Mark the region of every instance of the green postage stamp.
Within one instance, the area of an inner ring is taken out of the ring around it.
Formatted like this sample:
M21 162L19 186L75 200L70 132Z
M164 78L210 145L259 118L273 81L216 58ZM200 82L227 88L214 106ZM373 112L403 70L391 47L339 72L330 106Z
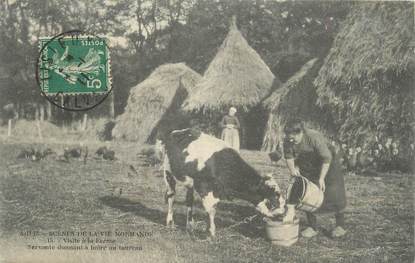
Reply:
M66 94L70 95L81 94L101 94L109 92L111 88L110 63L109 51L107 45L107 39L93 36L62 36L64 37L54 38L50 37L40 38L40 54L38 75L41 89L45 95L49 95Z

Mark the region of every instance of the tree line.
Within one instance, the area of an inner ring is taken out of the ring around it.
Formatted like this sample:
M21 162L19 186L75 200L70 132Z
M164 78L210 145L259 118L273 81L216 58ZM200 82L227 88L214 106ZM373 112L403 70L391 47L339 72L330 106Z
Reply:
M352 3L332 2L249 0L105 0L51 0L41 1L19 0L2 0L0 4L0 86L0 106L3 107L12 103L19 106L24 117L34 110L34 115L54 115L48 112L47 101L41 97L35 79L35 66L39 49L38 38L44 36L52 36L69 30L78 29L109 37L112 67L115 114L120 114L124 109L130 88L143 80L158 66L165 63L184 62L202 75L227 33L231 17L236 15L238 27L249 43L261 56L277 77L284 81L291 76L308 60L314 57L323 57L328 51L336 34ZM58 118L72 119L75 114L65 114ZM58 110L55 114L64 114Z

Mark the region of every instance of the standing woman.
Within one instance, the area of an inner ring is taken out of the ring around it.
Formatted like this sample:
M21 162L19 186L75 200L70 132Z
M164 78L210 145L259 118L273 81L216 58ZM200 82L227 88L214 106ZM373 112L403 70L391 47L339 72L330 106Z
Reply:
M284 153L288 169L292 176L297 176L302 175L318 186L324 193L324 200L320 210L335 212L336 226L331 233L333 238L343 236L346 232L344 229L344 210L346 206L346 198L344 182L344 177L339 158L336 153L335 149L320 132L310 129L305 128L301 120L294 120L287 123L284 130L286 137L284 144ZM308 226L302 233L303 236L309 238L317 235L316 226L317 222L317 218L314 213L306 212L308 224Z
M229 110L229 111L228 115L225 115L220 123L220 127L224 130L222 130L221 139L228 143L228 145L234 149L239 152L240 146L239 134L240 124L238 119L235 115L236 111L237 112L236 108L232 107Z

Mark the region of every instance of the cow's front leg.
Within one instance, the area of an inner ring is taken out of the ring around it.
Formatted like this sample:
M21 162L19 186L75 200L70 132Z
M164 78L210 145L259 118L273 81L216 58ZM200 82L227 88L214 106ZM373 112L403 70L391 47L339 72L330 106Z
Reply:
M215 219L216 209L216 204L221 200L215 197L214 198L213 192L209 192L206 196L202 198L202 202L205 209L209 216L209 225L208 223L209 230L211 237L214 237L215 236L216 228L214 220Z
M194 225L193 214L194 191L194 188L193 179L187 176L186 177L184 184L187 189L186 196L187 215L186 218L186 228L189 232L193 232Z
M168 171L164 171L164 177L167 188L166 194L165 198L168 204L168 209L166 221L166 226L174 228L175 227L174 223L173 214L174 213L173 208L175 193L175 189L176 183L175 179L172 174Z
M173 193L171 197L168 197L168 211L166 221L166 226L173 228L175 227L173 216L174 212L173 209L174 199L174 195Z

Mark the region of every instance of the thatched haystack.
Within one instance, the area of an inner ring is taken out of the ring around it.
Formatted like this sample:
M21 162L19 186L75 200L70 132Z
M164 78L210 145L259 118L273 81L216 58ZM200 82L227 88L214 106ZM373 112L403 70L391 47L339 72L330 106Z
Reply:
M414 133L414 108L415 58L413 49L410 45L414 32L414 4L410 2L357 2L345 21L317 77L314 82L317 87L318 103L329 110L339 131L340 139L351 144L361 143L367 140L374 139L376 135L380 137L390 137L408 145L408 141L413 141Z
M262 104L269 110L269 114L266 131L263 141L262 149L266 151L272 151L281 146L281 142L283 135L283 128L285 124L290 118L295 117L302 118L310 125L314 127L321 125L322 111L315 105L316 99L316 95L315 88L312 83L314 78L315 78L322 63L316 57L306 63L300 70L284 83L282 87L274 91Z
M229 33L220 47L217 54L210 64L203 76L202 80L197 85L196 92L189 97L185 103L185 110L192 111L221 111L224 107L233 106L246 111L251 107L255 106L265 97L269 94L275 77L268 67L255 50L251 48L236 26L235 21L231 24Z
M251 123L249 119L259 120L256 118L250 118L246 116L249 111L256 106L267 96L271 93L271 89L274 81L279 82L271 71L255 50L251 48L236 26L235 18L231 24L229 32L219 49L217 54L210 64L202 79L197 85L196 89L184 103L184 110L192 113L194 117L202 121L208 119L210 123L207 125L211 132L217 134L218 130L212 132L212 127L217 127L218 123L223 115L227 113L229 107L233 106L238 109L238 116L241 122L250 122L248 126L261 126L261 124ZM247 137L257 137L254 134L250 135L249 127L245 124L242 131L242 146L246 145L246 141ZM257 110L260 114L262 110Z
M124 113L119 116L116 120L116 124L113 130L112 134L115 139L122 139L140 142L138 143L152 142L157 133L167 132L168 129L174 129L183 119L178 110L186 97L195 87L196 83L200 80L201 76L183 63L166 64L159 67L145 80L131 89L127 104Z

